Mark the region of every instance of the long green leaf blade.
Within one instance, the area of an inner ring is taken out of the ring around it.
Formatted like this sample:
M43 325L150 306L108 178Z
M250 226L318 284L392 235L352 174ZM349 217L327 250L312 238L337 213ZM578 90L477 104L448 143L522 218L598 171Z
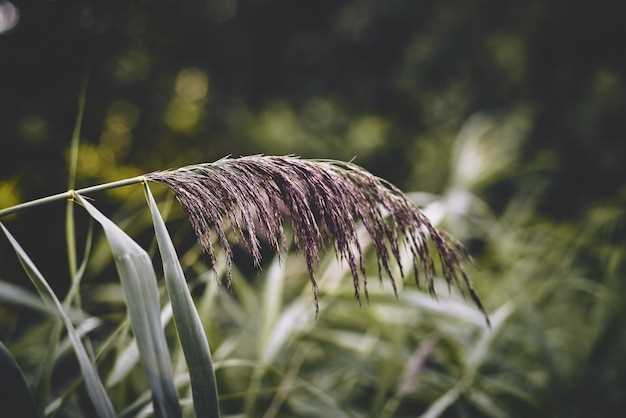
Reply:
M105 382L106 387L112 387L123 381L140 360L140 355L136 339L133 338L127 346L118 354L112 369ZM161 322L163 327L167 326L172 316L171 304L166 304L161 311Z
M159 296L155 272L148 254L133 240L115 224L81 196L77 194L77 200L87 211L103 228L111 249L126 299L131 327L135 336L142 359L145 371L152 390L155 416L165 418L179 418L182 414L173 379L172 364L160 318Z
M105 418L115 418L115 413L112 404L96 371L87 354L84 346L64 308L43 276L26 253L1 222L0 227L8 239L14 249L23 268L44 300L52 302L58 311L63 322L67 330L68 336L76 354L81 371L84 377L86 389L94 405L98 416Z
M10 304L30 309L34 311L46 314L56 315L56 311L49 309L48 305L42 305L40 299L34 294L18 286L4 281L0 281L0 302L6 304Z
M0 399L6 400L10 400L11 409L11 413L15 416L26 418L40 418L32 394L27 385L23 374L18 364L8 349L0 341Z
M152 218L158 245L162 260L165 279L168 292L171 302L176 327L186 361L189 369L194 407L197 417L216 418L220 417L218 394L214 369L207 338L186 282L183 270L168 232L148 185L144 183L146 197Z

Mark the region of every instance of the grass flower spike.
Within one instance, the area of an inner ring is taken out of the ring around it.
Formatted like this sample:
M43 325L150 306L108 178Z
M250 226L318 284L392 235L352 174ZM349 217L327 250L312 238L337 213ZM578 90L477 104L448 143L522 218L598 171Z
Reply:
M376 255L379 279L386 275L397 294L396 280L392 272L392 263L397 264L401 277L405 275L400 260L400 247L405 244L413 258L416 285L421 288L420 271L424 273L426 289L434 296L434 262L429 243L438 255L441 272L448 284L469 295L488 321L488 317L462 266L467 256L461 245L443 232L436 229L419 209L411 203L399 189L352 163L328 160L306 160L290 156L251 156L239 158L226 158L213 163L198 164L170 171L155 172L145 176L147 180L163 183L171 189L187 215L202 246L214 263L215 259L213 244L213 236L224 251L229 267L232 261L232 251L227 236L227 229L233 229L258 266L261 260L260 236L264 236L275 251L280 251L284 241L284 224L287 220L292 226L295 243L304 253L317 307L319 293L314 271L323 246L332 242L338 257L348 264L352 275L356 300L360 303L363 295L368 298L367 278L364 260L364 251L357 236L357 224L362 223L371 239Z

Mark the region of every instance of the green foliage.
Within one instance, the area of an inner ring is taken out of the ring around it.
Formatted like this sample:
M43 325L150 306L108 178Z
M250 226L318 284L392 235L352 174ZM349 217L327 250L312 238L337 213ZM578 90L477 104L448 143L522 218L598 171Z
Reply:
M177 395L173 380L172 364L160 320L159 295L155 273L150 258L146 252L118 227L81 196L77 194L77 200L98 223L103 227L113 254L116 266L124 291L131 326L136 337L144 368L151 385L156 417L161 418L173 418L180 417L181 413Z
M207 338L190 293L175 249L147 182L144 186L146 197L152 218L157 241L161 255L166 285L171 302L177 331L188 366L195 410L198 417L216 418L220 417L218 396L214 370Z
M133 3L17 3L22 18L11 32L3 32L2 115L0 165L0 210L51 190L111 181L149 171L232 155L263 153L350 159L407 190L431 220L467 244L478 268L469 269L495 325L489 332L479 312L437 278L438 302L405 282L397 300L370 276L370 303L356 307L347 268L324 250L319 268L320 314L316 320L304 261L287 235L288 252L255 270L241 246L234 244L233 290L219 287L226 263L218 251L217 265L211 270L172 196L154 187L156 201L171 205L167 226L181 264L175 275L161 281L141 254L150 283L138 282L149 294L150 335L172 361L164 389L185 418L198 415L196 372L210 382L208 366L190 369L189 344L184 342L172 294L181 295L199 344L193 354L204 355L202 331L210 342L223 417L288 418L317 416L390 418L427 417L568 417L610 416L626 407L626 309L621 299L626 289L624 135L625 69L622 14L612 8L562 2L495 3L483 8L471 3L356 0L299 5L294 2L212 0L186 4L174 13L166 3L148 10ZM76 417L96 415L81 365L72 354L77 334L89 362L98 370L114 409L121 417L151 416L154 379L146 379L146 349L127 317L126 293L115 272L115 260L106 237L90 227L85 214L68 201L65 218L54 206L2 219L43 269L75 331L71 339L57 308L20 283L23 273L0 241L0 335L20 366L37 408L47 416ZM95 195L97 206L151 255L162 248L138 186ZM363 239L368 270L376 268L370 243ZM79 88L88 55L90 90ZM173 277L182 283L181 269L189 287L171 286ZM190 301L194 303L203 330L199 329ZM78 115L72 117L78 91Z
M217 373L220 403L226 417L245 411L247 416L264 418L324 415L343 417L533 416L562 403L561 398L577 394L578 384L608 384L596 367L614 367L604 357L607 344L623 344L616 327L623 313L616 297L623 289L620 278L624 268L624 251L615 238L624 219L619 198L590 213L587 228L547 222L536 216L535 204L541 192L517 194L504 209L492 210L481 196L495 184L516 174L505 168L515 163L524 127L522 113L500 120L483 117L470 120L450 149L449 184L441 194L411 194L434 223L445 224L451 233L482 245L474 252L479 269L471 272L490 309L493 329L486 328L481 312L454 292L448 293L441 277L435 281L440 295L437 302L406 282L396 300L387 283L375 287L376 279L370 276L370 302L361 308L354 304L349 268L329 252L324 254L319 266L320 316L316 319L305 263L301 255L289 251L254 274L239 257L234 259L232 292L218 287L226 262L220 256L214 269L206 265L179 210L174 210L169 217L173 235L167 233L154 199L147 193L149 212L140 200L129 200L118 223L143 240L154 235L164 263L165 281L154 284L152 264L145 252L82 197L76 197L98 221L106 225L113 248L133 251L146 269L142 278L127 275L131 265L121 267L122 287L111 279L110 266L121 259L110 251L108 241L97 238L91 252L88 238L80 276L71 293L81 294L81 305L76 298L67 298L66 311L101 370L106 373L111 400L122 417L155 415L150 398L161 393L153 388L166 382L172 402L180 403L182 416L204 416L201 407L216 415L217 402L199 403L195 399L209 400L215 391L214 369ZM50 343L59 347L49 360L54 370L64 361L69 342L49 340L58 310L37 304L33 294L5 282L0 287L2 306L14 317L21 308L40 313L34 323L13 338L11 345L24 365L27 380L35 381L37 363ZM68 382L53 374L50 382L59 397L45 397L47 415L81 416L79 376L74 371ZM133 309L142 309L140 327L131 339L122 301L126 298L134 332ZM374 250L363 229L359 233L368 265ZM171 372L159 367L155 356L164 355L160 364L167 364L172 357ZM212 344L214 362L205 344L205 332ZM504 167L495 156L505 155L509 163ZM151 352L153 340L163 348ZM472 160L472 176L467 171L468 158ZM98 321L86 312L100 312ZM158 296L168 294L172 304ZM193 366L199 357L204 367ZM494 141L494 131L503 141ZM144 372L135 366L144 363Z
M45 279L26 253L1 222L0 227L14 249L23 268L27 275L45 303L51 304L57 309L65 327L77 357L87 390L99 417L102 418L115 418L115 413L112 404L99 377L97 372L88 356L84 346L71 321L57 297Z

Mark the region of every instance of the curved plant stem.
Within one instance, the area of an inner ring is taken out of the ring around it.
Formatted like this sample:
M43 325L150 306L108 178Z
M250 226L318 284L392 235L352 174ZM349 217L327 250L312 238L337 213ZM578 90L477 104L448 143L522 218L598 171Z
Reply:
M130 185L142 183L146 180L144 176L138 176L130 178L88 187L76 190L71 190L61 193L33 200L0 210L0 217L8 215L29 208L60 200L72 199L76 193L82 195L105 190L122 187Z

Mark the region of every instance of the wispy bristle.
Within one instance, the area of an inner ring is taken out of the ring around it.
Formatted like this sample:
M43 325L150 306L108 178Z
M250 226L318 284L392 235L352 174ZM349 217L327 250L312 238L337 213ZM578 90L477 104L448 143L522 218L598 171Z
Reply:
M396 294L397 285L392 272L392 260L399 266L400 274L404 275L400 258L400 244L407 246L414 260L416 284L420 285L419 270L423 270L428 291L434 295L434 262L427 243L432 242L441 262L441 272L450 286L455 286L468 293L481 311L485 312L460 263L467 257L461 245L434 227L420 210L409 202L402 192L394 186L351 163L325 160L306 160L289 156L251 156L239 158L226 158L216 162L189 166L177 170L152 173L146 176L149 180L164 183L173 191L186 213L201 244L214 263L215 257L210 234L215 234L230 267L232 255L226 232L229 227L236 232L258 266L262 258L258 237L261 232L276 252L280 252L284 237L283 221L287 220L291 225L296 245L303 251L317 303L318 293L314 270L323 246L332 243L339 258L346 262L352 274L356 300L361 303L361 294L368 298L363 250L357 236L357 224L362 223L373 244L377 259L379 279L387 276Z

